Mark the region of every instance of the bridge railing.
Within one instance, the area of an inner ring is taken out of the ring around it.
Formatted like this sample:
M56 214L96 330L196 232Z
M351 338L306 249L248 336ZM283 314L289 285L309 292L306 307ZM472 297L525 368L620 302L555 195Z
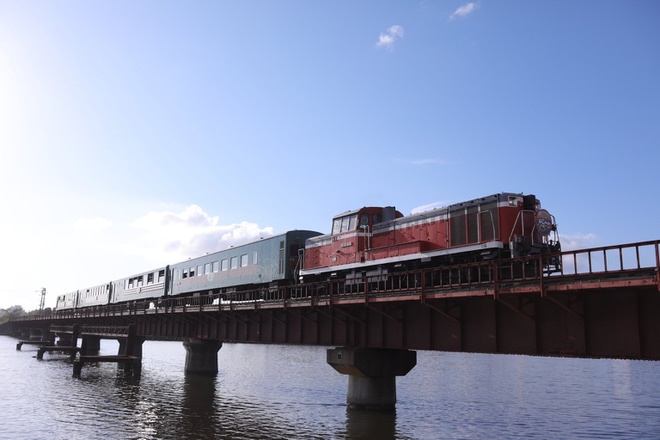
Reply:
M660 269L660 240L609 246L568 251L561 254L562 260L560 276L587 275L610 273L625 273L643 271L647 269L656 272Z
M327 297L331 300L364 298L397 295L415 295L421 292L464 292L469 295L471 289L484 288L495 291L514 286L527 285L536 285L539 290L550 280L560 283L562 279L591 278L602 276L636 276L655 279L660 291L660 240L627 244L566 251L561 253L538 255L507 260L485 261L466 264L425 268L406 271L393 272L386 275L376 274L349 279L332 279L326 282L287 287L288 293L281 294L278 298L301 299L312 297L323 298Z
M525 286L540 289L545 285L578 279L583 280L611 277L641 277L654 280L660 291L660 240L567 251L552 255L541 255L507 260L485 261L459 265L434 267L369 274L351 278L333 278L319 282L231 292L204 292L188 297L170 297L53 312L48 318L73 318L126 316L171 313L241 310L349 302L365 302L376 298L414 296L430 293L470 296L478 289L496 292L515 286ZM14 320L31 320L40 318L25 316Z

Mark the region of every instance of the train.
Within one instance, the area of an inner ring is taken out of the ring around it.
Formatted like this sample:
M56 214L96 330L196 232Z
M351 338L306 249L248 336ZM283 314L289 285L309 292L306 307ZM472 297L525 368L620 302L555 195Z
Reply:
M290 283L299 269L299 250L304 247L305 240L321 233L307 230L293 230L285 233L265 238L246 244L211 253L195 258L129 276L124 278L88 288L69 292L57 297L55 310L64 310L111 304L128 303L140 300L156 300L167 297L180 297L214 291L229 296L236 291L254 289L261 287L275 288Z
M261 289L265 291L287 285L342 279L347 287L359 285L367 277L382 277L406 270L496 260L509 261L516 258L538 255L555 255L562 251L555 217L542 207L540 201L532 194L503 192L405 216L393 206L361 208L333 216L330 234L309 230L295 230L176 263L95 286L66 293L57 297L55 311L147 300L157 301L166 297L183 297L211 293L230 299L236 292ZM543 271L560 271L560 259L555 256L543 260Z

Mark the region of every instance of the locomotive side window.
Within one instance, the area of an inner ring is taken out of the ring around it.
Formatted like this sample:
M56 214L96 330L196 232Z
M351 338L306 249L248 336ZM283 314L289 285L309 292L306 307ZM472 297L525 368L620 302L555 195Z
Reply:
M158 274L158 277L157 282L159 283L164 282L165 274L165 270L160 270Z
M349 230L349 217L343 217L342 219L341 228L341 232L343 232Z
M238 268L238 257L236 256L232 257L231 258L230 263L230 267L231 269L235 269Z
M219 263L218 261L214 261L212 264L212 270L214 273L219 271Z
M223 271L227 271L229 268L228 264L228 260L226 259L222 259L221 262L221 270Z
M341 219L334 219L333 222L332 234L337 234L340 232L341 228Z
M357 225L357 214L353 214L339 218L333 219L333 227L332 234L336 234L348 231L355 230Z
M248 264L248 254L242 254L240 257L240 266L242 267L246 267Z
M153 284L154 282L154 273L149 273L147 276L147 285Z
M347 231L354 230L356 227L357 215L350 215L352 216L347 216L342 219L341 230L341 232L345 232Z

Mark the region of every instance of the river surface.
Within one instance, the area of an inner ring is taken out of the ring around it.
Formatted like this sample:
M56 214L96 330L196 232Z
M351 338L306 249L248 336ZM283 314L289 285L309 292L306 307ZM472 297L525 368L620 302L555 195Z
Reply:
M184 376L185 351L181 342L146 341L143 347L142 375L139 379L129 378L114 364L85 365L80 379L72 378L72 364L62 356L45 354L42 362L36 359L36 347L28 346L17 352L15 338L0 335L0 438L17 440L60 439L458 439L660 439L660 362L603 359L599 360L433 352L417 352L417 365L407 376L397 378L397 410L385 413L346 409L347 377L335 372L326 362L326 347L238 344L224 344L218 354L219 372L216 377ZM117 341L102 341L100 354L117 354Z

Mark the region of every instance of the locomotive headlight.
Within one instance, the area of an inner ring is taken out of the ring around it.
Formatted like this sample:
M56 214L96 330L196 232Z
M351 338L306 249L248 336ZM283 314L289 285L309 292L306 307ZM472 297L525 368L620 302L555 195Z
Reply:
M540 234L544 236L548 236L553 229L553 222L551 214L545 209L540 209L537 213L537 227Z

